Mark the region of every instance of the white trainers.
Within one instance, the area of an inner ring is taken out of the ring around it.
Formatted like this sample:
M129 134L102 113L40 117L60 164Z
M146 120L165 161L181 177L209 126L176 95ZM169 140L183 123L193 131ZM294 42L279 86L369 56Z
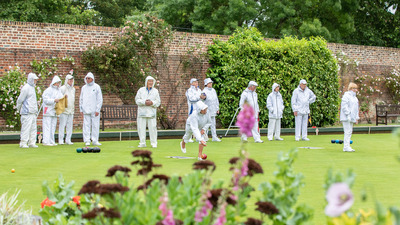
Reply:
M278 137L280 138L275 138L276 141L283 141L285 139Z
M46 146L55 146L52 144L44 143L41 145Z
M147 147L146 144L139 144L138 147L141 148Z
M157 148L157 145L152 144L152 146L151 144L152 148Z
M220 141L222 140L217 137L211 139L213 140L211 141L216 142L222 142Z
M183 141L181 141L180 144L181 149L182 153L186 153L186 148L183 148L182 145Z
M67 145L73 145L73 143L71 142L66 142Z
M64 142L59 142L60 145L64 145Z
M31 148L38 148L38 146L36 144L32 144L28 146Z
M198 157L198 161L202 161L205 160L200 157Z
M260 138L260 140L256 140L255 143L263 143L264 141L263 142Z
M268 138L269 141L273 141L273 139Z
M351 148L347 149L343 149L343 152L355 152L355 150Z
M310 139L308 138L302 138L303 141L310 141Z
M85 145L86 146L90 146L90 142L86 142Z
M102 144L97 141L98 142L93 142L93 145L97 146L101 146Z
M25 145L20 145L20 148L29 148L28 145L24 144Z
M295 141L300 141L300 139L299 138L295 138Z

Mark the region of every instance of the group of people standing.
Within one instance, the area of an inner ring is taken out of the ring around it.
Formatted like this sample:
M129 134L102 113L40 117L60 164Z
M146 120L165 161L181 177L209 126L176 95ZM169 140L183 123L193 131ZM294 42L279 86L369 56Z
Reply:
M73 131L73 123L75 108L75 96L74 77L68 73L63 86L61 86L61 80L59 76L54 76L48 88L42 94L43 102L40 108L38 107L35 89L38 77L35 73L29 73L27 83L24 85L18 98L16 107L21 116L21 129L20 148L37 148L36 142L37 140L37 117L43 107L43 113L42 126L43 140L42 142L44 146L56 146L55 139L55 134L57 123L57 118L59 117L59 125L58 144L62 145L64 144L73 145L71 139ZM99 135L100 113L103 101L101 89L99 85L94 82L94 75L90 72L84 77L85 85L82 87L79 102L79 108L83 118L83 140L88 147L91 144L99 146Z
M213 82L210 78L204 79L204 89L200 90L198 80L194 77L190 82L190 87L186 92L188 107L188 116L185 127L185 133L180 144L182 152L186 154L186 143L193 142L193 136L199 144L198 160L202 160L202 151L208 140L208 132L211 128L212 141L220 142L216 130L216 117L219 113L219 102L217 94L213 87ZM58 144L73 144L71 140L75 103L74 77L68 74L62 87L61 80L58 76L54 76L50 85L43 93L43 145L50 146L55 146L55 133L58 114L60 118ZM161 103L159 92L155 87L156 81L153 77L149 76L145 78L145 86L139 89L135 97L135 101L138 106L137 126L139 138L139 147L146 147L146 128L148 126L151 146L157 149L157 109ZM94 82L94 75L90 72L84 77L85 84L82 88L79 101L79 108L83 118L83 141L87 147L92 140L92 145L100 145L99 138L100 111L103 103L103 99L100 86ZM21 115L21 135L20 148L36 148L36 136L37 132L36 121L39 112L36 97L35 87L38 77L33 73L29 73L26 85L21 89L21 93L17 101L17 109ZM295 117L295 141L309 141L307 134L307 124L310 111L310 104L315 102L316 96L307 86L306 80L301 79L297 88L293 92L291 103L292 110ZM343 124L345 134L343 151L348 152L355 151L350 146L350 141L353 125L359 118L358 113L357 84L350 83L347 91L343 96L341 106L340 120ZM266 105L269 112L268 140L284 141L280 136L281 124L284 108L284 104L279 85L275 82L272 86L272 92L267 96ZM244 103L250 105L254 111L255 123L251 132L256 143L263 143L260 137L258 121L260 111L256 89L258 85L255 81L251 81L241 95L239 107L243 108ZM242 133L241 141L247 141L247 136ZM64 130L66 135L64 140Z

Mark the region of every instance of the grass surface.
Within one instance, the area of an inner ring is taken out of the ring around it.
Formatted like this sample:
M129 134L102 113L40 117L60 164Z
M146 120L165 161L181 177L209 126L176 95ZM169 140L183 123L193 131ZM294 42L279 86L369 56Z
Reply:
M294 164L295 171L304 174L306 185L302 188L299 203L306 203L314 209L314 224L323 224L325 220L324 211L325 199L323 186L327 171L331 167L336 171L345 172L347 168L352 168L357 175L355 184L352 190L355 196L355 203L352 209L367 208L373 208L375 198L386 206L393 205L400 205L399 179L400 165L397 159L399 152L398 138L391 134L357 134L352 137L355 153L348 153L342 152L343 145L330 143L330 139L343 139L343 135L330 135L310 136L311 142L295 142L293 136L283 136L284 142L267 141L265 136L261 137L265 142L261 144L252 143L253 139L249 139L247 146L250 156L262 165L265 174L254 176L252 180L253 187L257 188L259 183L272 179L273 173L276 169L275 164L279 152L284 152L297 147L320 147L324 149L309 149L299 148L298 158ZM115 165L129 166L133 159L130 153L137 148L138 140L131 141L117 141L103 142L100 154L92 153L76 153L76 148L83 147L83 143L76 143L71 146L61 146L49 147L40 145L38 149L20 149L17 144L9 144L1 145L0 156L0 194L8 191L12 193L17 189L21 190L19 200L26 201L25 205L32 208L33 214L37 214L40 207L40 203L45 197L42 193L41 185L44 180L54 181L61 172L67 182L74 180L76 193L81 186L89 180L95 179L104 182L114 182L105 176L107 169ZM185 175L191 169L195 159L172 159L167 156L178 156L197 157L197 144L188 143L186 154L182 154L179 147L180 140L174 139L160 140L157 149L148 149L153 151L154 162L164 165L157 173ZM210 160L214 161L217 167L213 175L214 182L220 179L228 182L231 176L228 160L232 157L237 156L240 145L240 138L224 138L221 143L209 142L205 152ZM369 195L367 202L361 202L361 193L365 189ZM133 171L131 178L136 185L140 185L141 179L133 176L137 171ZM253 210L253 206L249 205L248 215L259 217ZM251 204L255 202L256 195L252 196ZM16 172L11 174L12 167Z

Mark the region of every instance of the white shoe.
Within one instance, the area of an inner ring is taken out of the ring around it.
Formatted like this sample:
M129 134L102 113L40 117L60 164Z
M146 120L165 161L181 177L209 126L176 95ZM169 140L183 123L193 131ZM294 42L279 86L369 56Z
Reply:
M296 138L295 137L295 141L300 141L300 139Z
M59 142L60 145L64 145L64 142Z
M212 141L215 142L221 142L221 138L220 140L217 136L216 138L212 138Z
M260 138L260 140L256 140L255 143L263 143L264 141L263 142Z
M20 148L29 148L28 145L24 144L25 145L20 145Z
M57 146L57 144L56 143L52 143L51 146Z
M303 141L310 141L310 139L308 138L302 138Z
M198 161L202 161L205 160L200 157L198 157Z
M67 145L73 145L73 143L71 142L66 142Z
M28 146L31 148L38 148L38 146L36 144L32 144Z
M278 137L280 138L275 138L276 141L283 141L285 139Z
M269 141L273 141L273 139L268 139Z
M190 138L188 142L190 143L192 143L195 142L191 139Z
M147 147L146 144L139 144L138 147L141 148Z
M343 149L343 152L355 152L355 150L351 148L347 149Z
M53 146L55 145L51 144L44 143L41 145L46 146Z
M152 145L151 144L152 148L157 148L157 145Z
M97 146L101 146L102 144L97 141L92 143L94 144L93 145Z
M85 145L86 146L90 146L90 142L86 142Z
M182 145L183 141L181 141L180 144L181 149L182 153L186 153L186 148L183 148Z

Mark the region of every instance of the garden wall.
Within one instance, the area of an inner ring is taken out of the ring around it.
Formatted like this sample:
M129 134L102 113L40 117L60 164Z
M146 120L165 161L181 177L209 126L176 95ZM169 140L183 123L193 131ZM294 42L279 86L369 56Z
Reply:
M72 67L77 74L76 85L77 93L75 99L79 99L80 88L83 84L83 77L87 73L80 63L81 53L92 44L99 45L110 41L120 32L119 28L38 23L0 21L0 77L8 71L10 66L19 65L25 73L31 71L30 63L33 59L40 60L45 58L71 56L75 58L75 63ZM167 116L171 119L176 115L178 127L182 129L187 115L185 92L189 85L190 77L196 77L204 80L206 71L209 66L207 60L200 55L206 51L206 46L216 38L227 40L229 36L177 32L171 45L167 67L159 68L161 84L158 88L161 94L162 104L167 110ZM385 75L393 68L400 68L400 49L338 44L329 43L328 47L334 52L343 52L349 58L358 62L357 74L376 75ZM341 73L342 88L355 79L356 73L350 69ZM115 95L111 93L104 93L104 104L122 104L121 100ZM71 69L71 65L65 64L60 66L59 74L64 75ZM82 120L76 107L75 126L80 127ZM372 97L380 100L388 101L387 93L384 91L382 95ZM185 68L182 62L189 58L193 60L189 69ZM5 128L4 120L0 117L0 128ZM108 126L114 125L108 122Z

